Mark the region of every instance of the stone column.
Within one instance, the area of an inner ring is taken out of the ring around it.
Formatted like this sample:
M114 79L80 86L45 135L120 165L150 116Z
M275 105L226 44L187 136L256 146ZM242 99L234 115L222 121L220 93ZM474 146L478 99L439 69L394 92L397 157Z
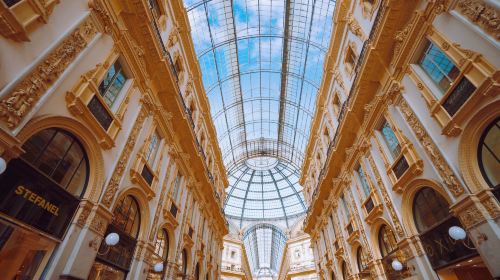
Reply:
M473 194L467 195L450 207L453 214L459 218L466 231L468 236L472 241L485 264L494 278L500 277L500 257L498 253L500 250L500 228L498 222L500 215L500 207L499 203L490 190L483 190Z
M80 204L77 214L66 234L65 238L58 248L53 257L54 263L52 263L46 275L47 279L87 279L104 235L106 228L112 217L112 213L107 210L103 205L94 205L92 202L84 200Z
M420 279L439 280L438 276L434 271L430 263L426 257L425 252L422 245L418 235L414 235L401 240L398 244L398 248L399 252L397 257L399 261L408 267L409 271L407 273L406 279Z

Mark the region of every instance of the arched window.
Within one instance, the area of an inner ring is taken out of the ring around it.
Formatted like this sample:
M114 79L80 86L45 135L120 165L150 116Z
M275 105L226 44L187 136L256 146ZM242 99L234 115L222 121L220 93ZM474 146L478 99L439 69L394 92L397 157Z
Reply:
M433 189L429 187L426 187L418 191L414 199L413 208L413 212L415 224L419 233L423 233L444 220L448 218L449 212L448 204L444 198Z
M185 276L187 273L187 264L188 262L187 257L187 253L186 249L183 249L182 254L182 266L181 270Z
M385 257L393 252L397 249L397 242L394 234L392 230L386 225L382 225L379 231L378 238L379 245L380 251L382 257Z
M478 153L478 161L480 169L484 178L491 188L498 188L500 185L500 118L498 118L490 124L485 130L482 135L479 142Z
M195 280L200 280L200 267L198 262L195 267L195 273L194 277L195 275Z
M357 255L356 253L358 269L360 273L363 272L365 272L368 267L367 265L368 261L367 257L363 250L362 249L360 245L357 250Z
M114 214L113 225L119 229L124 233L132 237L136 238L138 237L140 221L140 216L139 207L137 202L132 196L128 195L123 197L116 207L113 214Z
M349 276L349 272L347 267L346 262L343 262L341 268L342 272L342 276L343 280L347 280Z
M168 234L165 229L160 229L158 232L155 247L155 253L166 265L167 259L168 261L169 245L169 239ZM166 267L165 265L164 268Z
M79 198L84 194L88 179L88 174L89 166L88 159L82 145L73 135L66 131L55 128L50 128L41 131L34 135L25 142L22 148L26 151L21 157L24 161L28 163L39 172L50 178L71 194Z

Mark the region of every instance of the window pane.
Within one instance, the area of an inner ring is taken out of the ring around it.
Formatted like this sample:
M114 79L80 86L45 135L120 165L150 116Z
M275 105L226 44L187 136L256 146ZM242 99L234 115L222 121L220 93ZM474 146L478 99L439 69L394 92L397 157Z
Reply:
M387 121L385 121L382 127L381 132L387 146L390 152L392 157L395 158L399 155L400 151L400 145L398 140L394 132L390 126Z
M152 134L150 142L147 150L145 156L145 158L148 163L150 167L153 167L154 161L156 157L158 150L160 139L159 135L158 135L157 131L153 131L155 132Z
M444 109L448 112L450 116L453 116L461 107L465 103L475 90L477 88L464 76L459 83L453 90L443 103Z
M102 127L107 131L107 130L113 121L113 119L111 115L110 115L108 111L101 102L96 96L93 96L93 97L87 106L88 108Z
M86 185L87 180L87 176L88 164L86 160L82 159L76 171L73 176L73 177L67 185L66 190L71 193L75 195L79 194L78 195L82 194Z
M56 130L52 129L47 129L39 132L35 135L30 138L23 146L25 152L22 156L22 158L31 163L35 161L43 150L47 145L52 138L57 132Z
M54 137L51 142L45 150L40 158L37 163L38 169L47 175L52 176L53 171L61 160L72 143L72 139L62 133L58 132ZM59 183L59 174L55 174L55 180ZM65 165L65 163L62 164Z
M479 155L479 163L483 176L490 186L490 187L494 188L500 185L500 119L496 119L486 130L482 137L482 140L479 145L480 152Z
M457 77L459 73L459 70L447 56L436 46L431 42L429 42L427 47L421 58L419 63L422 68L427 74L444 93L448 89L451 84ZM442 92L441 94L438 98L442 96Z
M364 172L361 166L359 166L357 171L359 178L361 182L362 189L364 193L365 197L369 196L370 192L370 188L366 177Z
M83 159L83 152L81 148L77 143L73 143L63 159L62 159L54 173L53 178L57 181L64 187L66 187L72 179L75 172L80 165L80 164ZM56 179L56 175L58 176Z
M442 196L431 188L427 187L418 192L414 200L413 209L415 223L418 230L421 233L427 230L445 220L449 215L449 208L447 203Z
M122 68L118 60L109 68L109 69L100 85L99 86L99 90L101 95L109 107L112 107L118 96L125 83L126 79L127 79L123 72Z

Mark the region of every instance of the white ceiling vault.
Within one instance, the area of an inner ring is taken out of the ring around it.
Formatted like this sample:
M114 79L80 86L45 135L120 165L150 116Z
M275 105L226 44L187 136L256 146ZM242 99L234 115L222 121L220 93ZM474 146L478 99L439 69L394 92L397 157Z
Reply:
M225 209L226 217L243 227L243 221L261 222L285 221L286 227L290 226L289 221L305 213L307 206L304 201L302 189L298 182L316 103L316 97L323 75L323 65L329 45L333 24L333 17L336 0L183 0L190 21L192 38L201 69L204 87L209 100L212 118L216 128L218 140L229 179Z

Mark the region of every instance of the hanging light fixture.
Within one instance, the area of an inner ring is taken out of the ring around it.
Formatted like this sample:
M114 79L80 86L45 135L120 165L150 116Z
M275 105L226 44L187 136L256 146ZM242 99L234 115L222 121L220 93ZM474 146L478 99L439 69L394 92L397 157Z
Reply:
M399 260L395 259L396 260L393 260L391 264L392 268L396 271L401 271L403 269L403 265Z

